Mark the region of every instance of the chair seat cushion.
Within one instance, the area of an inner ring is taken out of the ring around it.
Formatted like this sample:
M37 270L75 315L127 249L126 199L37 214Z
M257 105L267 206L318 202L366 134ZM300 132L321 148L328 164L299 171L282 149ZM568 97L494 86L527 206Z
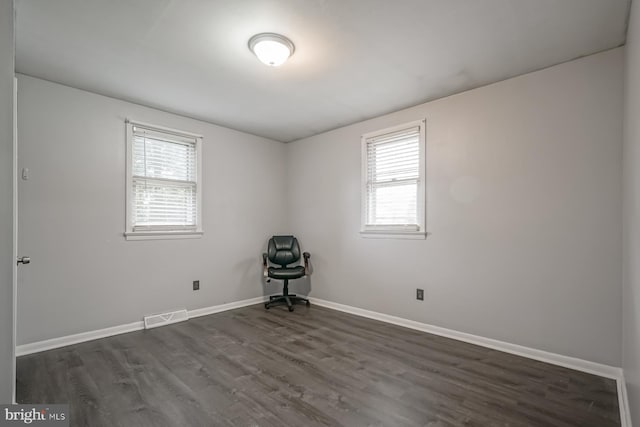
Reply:
M286 279L295 279L303 277L305 275L304 266L294 266L296 267L279 268L273 267L269 267L268 272L268 276L272 278L281 280Z

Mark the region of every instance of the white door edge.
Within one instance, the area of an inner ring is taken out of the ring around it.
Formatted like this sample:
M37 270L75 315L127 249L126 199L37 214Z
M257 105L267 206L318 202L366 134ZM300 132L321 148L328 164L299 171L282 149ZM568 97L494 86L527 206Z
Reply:
M13 296L13 341L12 345L13 349L12 365L12 402L16 404L16 355L17 333L17 274L18 240L18 164L17 160L18 156L17 149L17 78L14 76L13 105L13 196L13 263L12 274Z

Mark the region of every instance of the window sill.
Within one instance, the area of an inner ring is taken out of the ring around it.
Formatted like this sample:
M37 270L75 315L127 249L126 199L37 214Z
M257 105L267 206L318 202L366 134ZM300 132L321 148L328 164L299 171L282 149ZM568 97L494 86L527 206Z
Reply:
M364 238L391 239L412 239L425 240L427 236L428 232L418 231L403 232L397 231L392 231L378 230L374 231L368 230L360 231L360 235Z
M203 233L202 231L139 231L135 232L125 232L124 235L126 240L163 240L186 239L197 239L202 237Z

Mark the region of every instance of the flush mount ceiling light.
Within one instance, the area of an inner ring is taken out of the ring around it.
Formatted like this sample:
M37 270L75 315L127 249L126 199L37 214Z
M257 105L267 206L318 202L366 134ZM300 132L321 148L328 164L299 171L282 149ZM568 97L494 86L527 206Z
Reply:
M287 38L281 35L273 33L261 33L255 35L249 40L248 45L249 49L253 52L260 61L267 65L276 67L282 65L294 52L295 48L293 43Z

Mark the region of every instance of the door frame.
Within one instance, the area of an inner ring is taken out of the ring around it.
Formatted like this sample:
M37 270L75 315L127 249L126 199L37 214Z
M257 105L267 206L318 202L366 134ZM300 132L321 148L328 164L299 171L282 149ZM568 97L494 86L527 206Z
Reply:
M17 88L18 86L17 77L14 76L13 83L13 177L12 181L13 187L13 259L12 265L13 305L13 335L12 377L12 403L16 404L16 357L17 335L17 268L18 246L18 180L17 123Z

